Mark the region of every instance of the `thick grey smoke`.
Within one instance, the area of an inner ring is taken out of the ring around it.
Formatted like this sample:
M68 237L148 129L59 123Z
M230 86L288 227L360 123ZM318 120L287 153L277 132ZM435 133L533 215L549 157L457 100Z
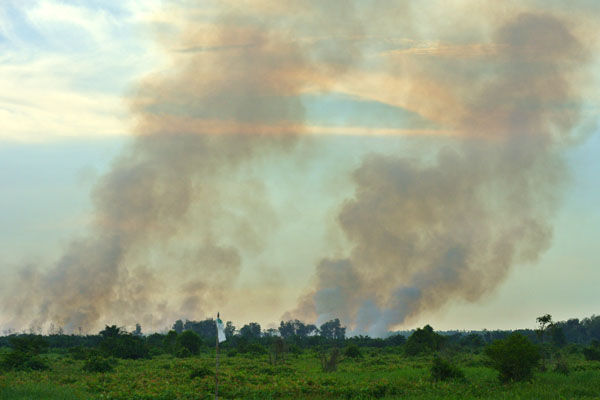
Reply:
M461 104L446 107L434 97L429 99L428 109L443 114L440 118L462 135L430 160L378 155L368 156L354 173L355 197L345 203L337 219L353 246L350 257L323 260L317 268L316 289L304 298L297 313L317 315L322 321L338 315L356 331L378 335L427 309L437 309L453 299L476 301L501 283L515 264L535 261L550 244L552 237L551 221L566 173L560 150L570 141L579 116L577 108L569 105L578 92L572 80L585 60L583 48L563 22L549 15L520 14L497 28L492 38L499 50L491 57L466 63L462 60L430 63L426 60L411 66L434 85L442 88Z

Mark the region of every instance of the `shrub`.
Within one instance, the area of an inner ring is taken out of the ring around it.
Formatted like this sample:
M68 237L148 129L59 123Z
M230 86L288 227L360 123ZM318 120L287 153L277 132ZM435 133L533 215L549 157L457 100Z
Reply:
M499 378L501 382L520 381L531 380L534 368L538 365L540 358L539 349L528 339L524 336L518 333L513 333L505 339L496 341L490 345L485 350L485 354L491 361L491 366L499 372Z
M92 356L85 362L82 369L87 372L91 372L104 373L113 371L115 362L114 360L98 356Z
M346 357L355 358L360 358L363 356L358 346L354 345L349 345L345 350L344 354Z
M448 361L435 355L431 369L431 377L433 381L463 380L465 380L464 372Z

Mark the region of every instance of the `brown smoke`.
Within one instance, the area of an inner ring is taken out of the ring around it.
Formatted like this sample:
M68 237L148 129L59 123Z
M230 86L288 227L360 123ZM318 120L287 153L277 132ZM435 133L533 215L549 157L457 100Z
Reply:
M3 306L13 318L7 325L14 326L42 326L52 322L68 331L97 328L104 323L118 322L131 324L151 312L154 326L163 327L177 317L202 318L225 298L224 293L235 284L241 265L242 253L260 250L262 227L277 224L261 197L260 181L244 173L242 165L266 153L292 147L303 120L303 107L297 97L305 64L304 56L293 42L273 32L260 20L247 25L240 21L243 16L233 10L217 17L219 22L198 33L194 25L184 28L180 45L170 44L174 59L170 70L147 78L135 91L132 108L138 124L137 135L95 187L92 198L95 207L93 224L88 235L73 241L56 264L47 269L35 268L24 270L15 290L5 296ZM261 134L260 124L271 124L280 127L284 135ZM240 203L223 204L231 185L237 187ZM230 128L228 134L222 134L218 127L225 124ZM218 121L213 130L202 121ZM190 48L187 42L192 39L201 45ZM246 129L248 124L260 125L249 133ZM239 226L253 227L256 231L249 229L239 232ZM202 47L202 42L209 42L213 48Z
M54 266L22 268L19 279L3 297L2 305L12 327L54 323L69 331L98 328L104 323L136 323L141 317L160 328L178 318L201 318L225 302L247 260L265 250L265 238L288 222L272 211L263 180L253 170L267 158L294 153L307 139L302 94L335 91L406 108L439 125L438 133L453 132L443 148L418 145L411 158L371 153L352 174L356 195L343 203L336 222L352 246L346 252L336 249L316 266L315 283L290 316L323 319L339 317L355 331L379 334L426 309L437 309L452 299L474 301L496 287L516 263L535 261L551 242L551 221L566 173L560 151L569 143L578 120L576 76L586 60L584 49L567 22L547 14L516 13L502 19L478 14L486 23L485 29L451 38L465 44L452 46L428 43L431 26L447 20L443 14L422 27L412 17L423 12L394 1L299 0L224 0L212 4L219 9L208 23L201 2L186 1L173 18L190 18L176 35L161 30L161 38L174 58L170 67L141 81L133 92L131 104L137 134L93 190L94 218L88 234L72 242ZM473 37L483 37L482 43L471 44ZM449 31L460 31L462 26L449 26ZM302 169L288 171L296 178Z
M422 113L461 133L465 137L438 151L432 161L377 155L368 156L354 173L355 197L344 204L337 220L354 247L349 257L323 260L317 268L316 289L305 297L296 313L317 316L322 320L339 316L356 331L378 335L427 309L438 309L452 299L477 300L501 283L513 265L536 260L552 239L551 219L566 172L559 150L570 140L579 117L577 108L568 105L577 97L572 80L585 60L583 48L564 23L553 16L523 13L502 24L493 35L492 41L499 44L493 54L468 63L454 59L432 62L428 59L399 60L399 74L412 73L447 95L427 98L420 109ZM422 102L421 87L415 87L414 98ZM448 97L459 104L447 104Z

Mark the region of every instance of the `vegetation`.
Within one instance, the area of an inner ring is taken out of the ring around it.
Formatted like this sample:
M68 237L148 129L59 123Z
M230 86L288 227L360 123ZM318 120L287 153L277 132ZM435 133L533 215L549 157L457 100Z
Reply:
M427 325L423 328L417 329L408 339L406 343L405 353L412 356L431 353L440 350L442 344L444 340L444 337L434 331L432 327Z
M448 361L438 356L434 356L432 365L431 370L431 376L433 381L463 380L465 380L465 375L459 368Z
M429 325L411 332L393 334L386 338L355 337L345 338L345 330L336 319L318 327L295 321L282 322L278 329L258 330L258 324L249 324L237 331L230 322L228 340L220 344L220 394L222 398L308 398L312 399L345 398L447 398L462 399L485 398L597 398L600 391L600 360L595 358L600 347L597 342L580 343L576 342L558 343L553 338L560 321L546 327L543 337L532 330L513 332L435 332ZM131 333L117 326L107 326L97 335L12 335L0 338L0 360L2 364L0 375L0 398L89 399L181 399L214 398L215 331L209 331L211 322L176 324L169 333L143 335L140 325ZM550 359L547 370L538 369L542 347ZM571 336L568 330L563 330L565 339ZM179 326L197 329L176 330ZM326 336L320 334L324 325Z
M591 345L583 350L583 354L584 354L586 360L593 361L600 361L600 342L596 341L594 341Z
M533 371L539 362L540 358L539 348L522 335L518 333L514 333L504 340L499 340L490 345L485 350L485 354L491 359L491 366L499 372L499 378L501 382L516 382L520 381L531 380L533 376Z

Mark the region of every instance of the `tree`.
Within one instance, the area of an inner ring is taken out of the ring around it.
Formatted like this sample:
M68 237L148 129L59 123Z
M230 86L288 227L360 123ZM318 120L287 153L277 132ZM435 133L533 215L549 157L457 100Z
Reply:
M555 325L554 325L551 331L551 338L552 344L559 347L563 347L567 344L567 340L564 332L562 327Z
M174 330L170 330L164 338L163 341L163 345L166 351L170 353L174 353L176 346L178 333Z
M240 330L240 332L241 336L249 340L256 339L260 338L261 334L261 325L255 322L252 322L248 324L243 326Z
M173 324L173 329L176 333L180 333L183 332L183 321L179 319Z
M284 338L288 338L294 335L295 334L295 330L292 321L286 321L288 322L281 321L280 324L279 328L278 328L280 336Z
M235 327L231 321L227 321L226 326L224 329L224 332L227 339L229 339L234 336L236 328Z
M541 357L538 348L528 339L524 336L518 333L513 333L505 339L495 341L485 349L485 354L491 361L491 366L499 372L499 380L504 383L514 381L523 381L532 379L534 367L538 365Z
M345 334L346 328L341 326L339 319L336 319L328 321L321 325L320 330L321 336L327 339L344 340L345 338Z
M99 333L104 339L111 338L116 338L126 333L125 332L122 328L121 328L114 325L111 326L105 325L105 329L99 332Z
M549 314L547 314L536 318L536 322L538 323L538 328L535 333L537 333L541 343L543 344L544 342L544 338L547 331L547 330L553 326L552 316Z
M142 336L142 329L140 324L138 323L136 323L135 329L133 333L136 336Z
M435 332L430 325L427 325L422 328L419 328L410 335L406 342L405 353L412 356L424 353L430 353L439 350L444 340L444 337Z
M183 326L183 330L189 330L193 331L203 338L207 340L212 340L216 338L216 321L211 318L200 321L192 321L186 320Z
M385 339L386 342L393 346L400 346L405 344L406 342L406 337L400 334L395 334L390 336Z
M202 345L202 341L199 335L192 331L187 330L179 334L177 338L177 344L182 347L188 350L190 354L198 354L201 346Z

